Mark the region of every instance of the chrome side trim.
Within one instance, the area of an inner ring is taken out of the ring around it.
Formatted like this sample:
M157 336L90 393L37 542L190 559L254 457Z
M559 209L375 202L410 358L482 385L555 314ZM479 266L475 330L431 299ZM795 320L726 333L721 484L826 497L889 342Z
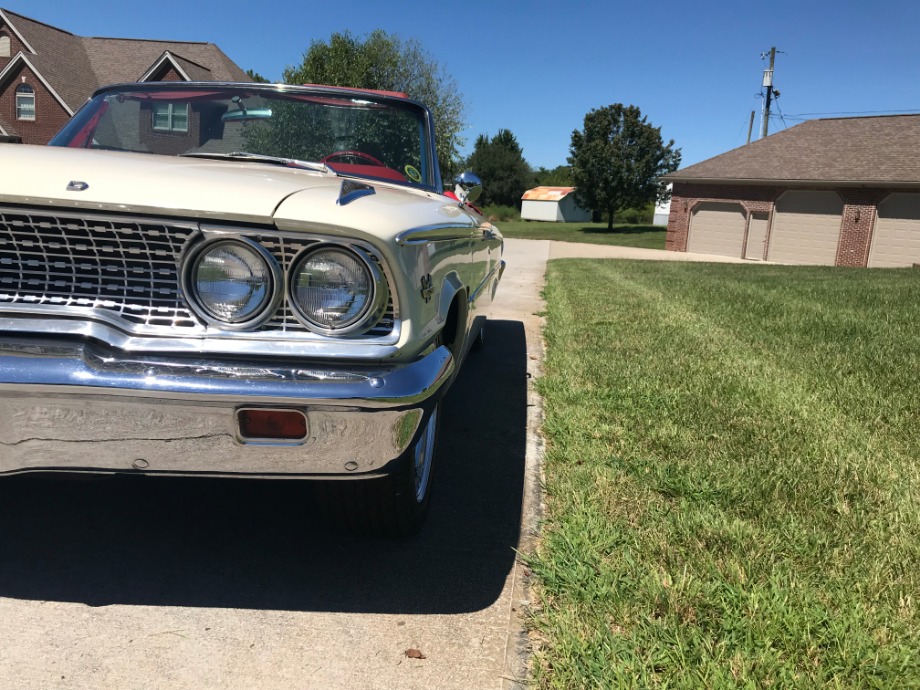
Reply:
M494 283L496 287L502 276L505 268L506 262L504 261L499 261L496 265L471 294L468 301L471 303L477 302L481 294L485 289Z
M494 240L501 239L501 235L496 226L490 223L484 223L477 228L477 234L485 240Z
M470 239L477 228L467 223L446 223L404 231L395 237L396 243L402 246L427 242Z

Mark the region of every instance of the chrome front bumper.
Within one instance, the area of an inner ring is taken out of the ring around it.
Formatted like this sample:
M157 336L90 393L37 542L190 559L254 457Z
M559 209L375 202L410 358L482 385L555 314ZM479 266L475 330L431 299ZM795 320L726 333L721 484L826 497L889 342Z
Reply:
M0 474L31 471L118 472L161 474L291 476L373 476L393 471L387 464L400 458L418 434L420 425L454 371L454 360L446 347L440 347L421 359L408 364L377 365L305 364L295 361L260 363L229 360L130 356L102 345L31 338L7 339L0 344ZM242 438L236 421L239 408L296 409L307 416L307 437L298 441L253 441Z

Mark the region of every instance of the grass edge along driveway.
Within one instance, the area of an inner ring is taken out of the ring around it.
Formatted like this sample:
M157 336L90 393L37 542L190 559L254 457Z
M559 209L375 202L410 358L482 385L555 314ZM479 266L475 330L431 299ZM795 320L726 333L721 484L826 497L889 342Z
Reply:
M549 262L545 376L538 382L546 407L546 513L540 545L531 560L539 601L529 620L535 638L534 683L543 688L658 687L920 687L920 526L918 460L920 456L920 271L572 260Z
M665 249L666 228L661 226L647 225L615 225L612 232L608 232L606 223L564 223L533 221L496 221L496 225L506 238L519 239L545 240L654 249Z

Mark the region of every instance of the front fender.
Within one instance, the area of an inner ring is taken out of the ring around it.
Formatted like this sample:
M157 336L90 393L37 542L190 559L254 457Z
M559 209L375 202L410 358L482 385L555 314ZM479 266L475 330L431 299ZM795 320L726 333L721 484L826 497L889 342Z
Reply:
M439 323L442 327L446 324L450 309L457 295L466 292L465 288L459 276L455 270L445 275L441 285L437 318ZM466 301L465 296L462 302L462 307L466 312Z

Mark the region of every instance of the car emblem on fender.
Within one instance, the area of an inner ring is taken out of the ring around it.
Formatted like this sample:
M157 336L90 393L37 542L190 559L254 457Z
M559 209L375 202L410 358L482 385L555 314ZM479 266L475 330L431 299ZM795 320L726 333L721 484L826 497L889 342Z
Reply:
M86 190L89 186L87 182L81 181L70 181L65 189L68 191L82 191Z
M421 295L426 303L430 302L432 298L434 290L433 285L433 280L431 274L427 274L421 277Z

